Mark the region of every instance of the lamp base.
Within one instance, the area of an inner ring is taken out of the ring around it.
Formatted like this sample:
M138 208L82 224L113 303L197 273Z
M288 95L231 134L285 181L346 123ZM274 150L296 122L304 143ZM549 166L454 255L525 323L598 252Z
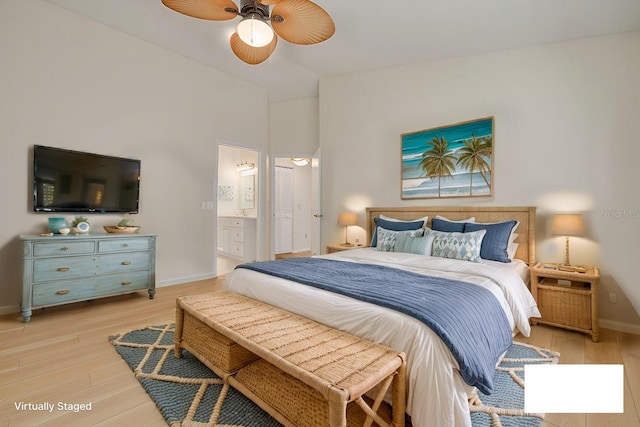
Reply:
M351 247L355 246L353 244L348 242L343 242L345 243L340 243L340 246Z

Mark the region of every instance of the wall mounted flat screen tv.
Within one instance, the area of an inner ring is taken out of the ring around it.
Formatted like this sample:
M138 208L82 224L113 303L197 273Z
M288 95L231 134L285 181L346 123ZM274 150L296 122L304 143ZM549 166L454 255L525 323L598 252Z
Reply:
M141 160L116 157L43 146L34 145L33 183L33 207L35 212L88 212L103 213L114 212L138 213Z

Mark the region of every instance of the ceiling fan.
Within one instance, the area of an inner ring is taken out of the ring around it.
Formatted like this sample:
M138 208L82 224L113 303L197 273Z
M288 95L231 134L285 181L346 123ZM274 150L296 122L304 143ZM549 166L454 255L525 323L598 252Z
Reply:
M263 62L273 53L277 44L277 38L274 33L291 43L303 45L315 44L326 40L334 34L335 28L333 20L325 10L310 0L240 0L242 5L239 9L232 0L162 0L163 4L174 11L196 18L215 21L229 20L238 16L242 18L230 40L231 49L238 58L249 64L255 65Z

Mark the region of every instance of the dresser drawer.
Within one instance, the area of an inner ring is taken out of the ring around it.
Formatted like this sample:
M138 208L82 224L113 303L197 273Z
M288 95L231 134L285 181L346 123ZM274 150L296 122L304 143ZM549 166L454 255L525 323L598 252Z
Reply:
M140 270L148 270L150 262L150 254L147 252L131 252L129 253L119 253L108 255L101 255L98 259L98 267L100 274L113 273Z
M91 254L95 252L95 241L55 241L57 242L37 243L33 244L33 253L34 257L55 256L82 255L80 254Z
M107 276L95 277L77 280L66 280L34 285L33 290L33 306L48 306L71 302L90 300L100 296L112 295L131 292L148 288L149 284L149 271L137 271L129 273L121 273Z
M33 265L33 279L34 283L49 281L55 281L63 279L70 279L82 277L90 277L96 275L97 265L96 256L71 256L73 257L55 258L46 258L34 260Z
M54 305L75 301L87 300L92 298L95 294L97 286L96 278L92 277L78 280L65 280L40 284L34 284L32 298L34 307Z
M98 243L98 253L114 252L125 251L146 250L150 249L150 240L146 238L119 238L115 239L100 241Z
M132 272L122 273L98 277L97 280L98 284L97 289L97 294L110 294L125 293L138 290L147 289L149 285L149 271L134 271Z

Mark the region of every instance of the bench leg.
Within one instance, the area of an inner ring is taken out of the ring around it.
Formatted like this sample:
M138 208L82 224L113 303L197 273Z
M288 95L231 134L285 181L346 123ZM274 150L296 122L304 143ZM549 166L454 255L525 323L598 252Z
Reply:
M332 401L330 396L329 401L329 417L330 427L346 427L347 425L346 415L347 401L345 400L338 401L336 400Z
M394 427L405 427L406 397L406 361L403 360L403 362L394 376L392 387L392 422Z
M174 353L175 357L179 359L182 358L182 351L181 346L183 327L184 315L184 311L180 304L180 297L176 301L175 325L174 340Z

